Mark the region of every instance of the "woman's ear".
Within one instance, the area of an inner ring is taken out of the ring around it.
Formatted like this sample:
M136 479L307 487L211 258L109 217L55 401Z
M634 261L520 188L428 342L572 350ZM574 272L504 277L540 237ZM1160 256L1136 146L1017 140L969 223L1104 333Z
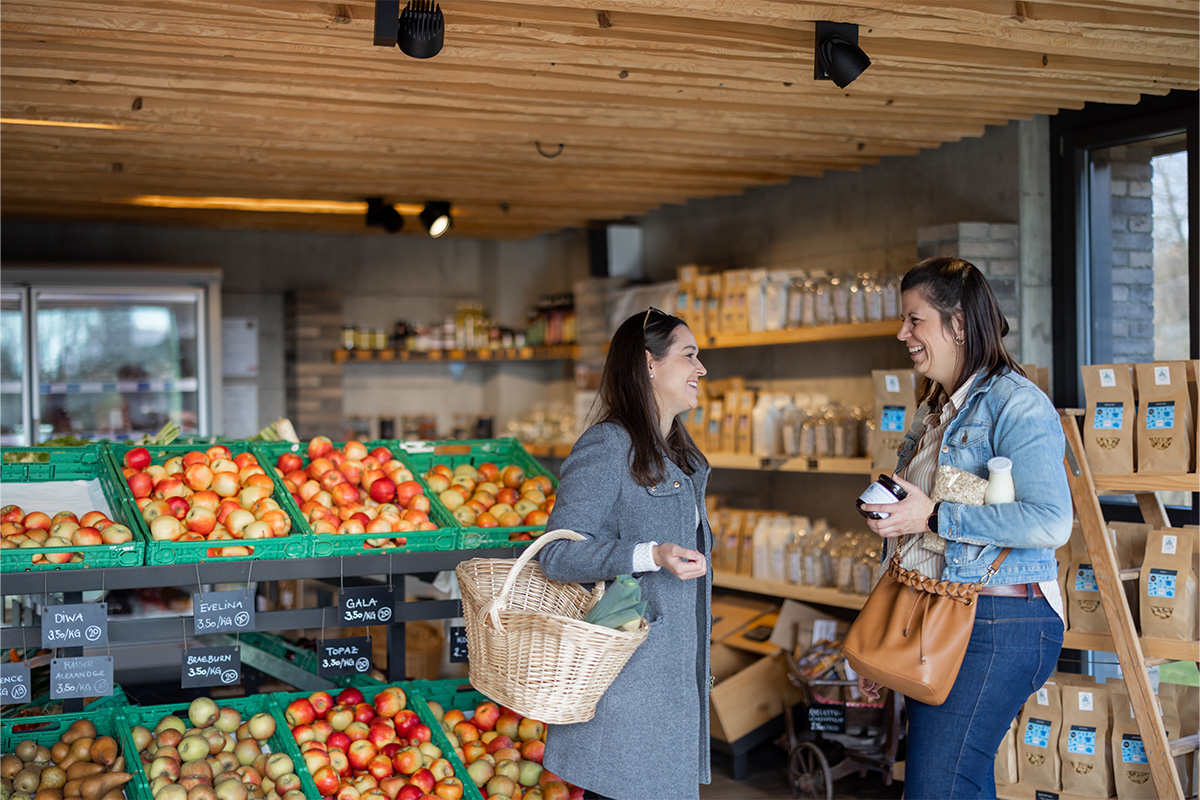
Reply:
M964 336L965 326L965 318L962 311L955 311L952 321L955 338L957 340L962 340Z
M656 361L651 352L647 349L645 352L647 369L650 377L653 377Z

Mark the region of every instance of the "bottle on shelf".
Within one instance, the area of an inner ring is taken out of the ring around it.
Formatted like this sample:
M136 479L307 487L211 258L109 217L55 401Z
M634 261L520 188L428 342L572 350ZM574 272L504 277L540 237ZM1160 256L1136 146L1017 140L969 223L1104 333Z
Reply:
M345 322L342 328L342 345L343 349L351 350L356 348L356 328L352 322Z

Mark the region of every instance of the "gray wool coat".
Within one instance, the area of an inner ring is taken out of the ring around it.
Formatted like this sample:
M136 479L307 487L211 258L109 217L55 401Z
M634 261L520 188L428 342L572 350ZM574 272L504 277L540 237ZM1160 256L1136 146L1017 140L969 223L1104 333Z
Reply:
M549 726L543 764L566 780L616 800L697 799L700 783L710 783L709 695L712 563L705 578L682 581L666 570L638 574L651 631L598 703L594 719L583 723ZM711 532L705 511L704 497L709 469L703 466L690 476L666 459L667 477L652 487L637 485L631 474L630 437L619 424L606 422L592 427L579 438L563 465L556 501L546 530L569 529L591 537L586 541L555 541L539 553L543 572L554 581L591 583L631 572L634 547L640 542L673 542L711 556Z

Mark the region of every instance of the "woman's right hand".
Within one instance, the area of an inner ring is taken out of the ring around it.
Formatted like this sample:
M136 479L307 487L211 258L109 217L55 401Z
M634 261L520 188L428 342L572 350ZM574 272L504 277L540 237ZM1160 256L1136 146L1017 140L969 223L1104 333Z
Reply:
M859 690L866 700L879 700L882 685L859 675L857 678Z
M654 562L661 568L670 572L682 580L688 580L704 576L707 572L707 564L705 556L700 552L682 547L676 544L668 542L653 547Z

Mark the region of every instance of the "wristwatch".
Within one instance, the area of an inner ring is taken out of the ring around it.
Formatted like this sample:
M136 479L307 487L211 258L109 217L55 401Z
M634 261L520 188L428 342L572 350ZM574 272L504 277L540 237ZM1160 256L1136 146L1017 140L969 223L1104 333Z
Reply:
M927 519L927 528L930 532L937 533L939 529L938 526L939 520L938 515L941 504L941 500L935 503L932 512Z

